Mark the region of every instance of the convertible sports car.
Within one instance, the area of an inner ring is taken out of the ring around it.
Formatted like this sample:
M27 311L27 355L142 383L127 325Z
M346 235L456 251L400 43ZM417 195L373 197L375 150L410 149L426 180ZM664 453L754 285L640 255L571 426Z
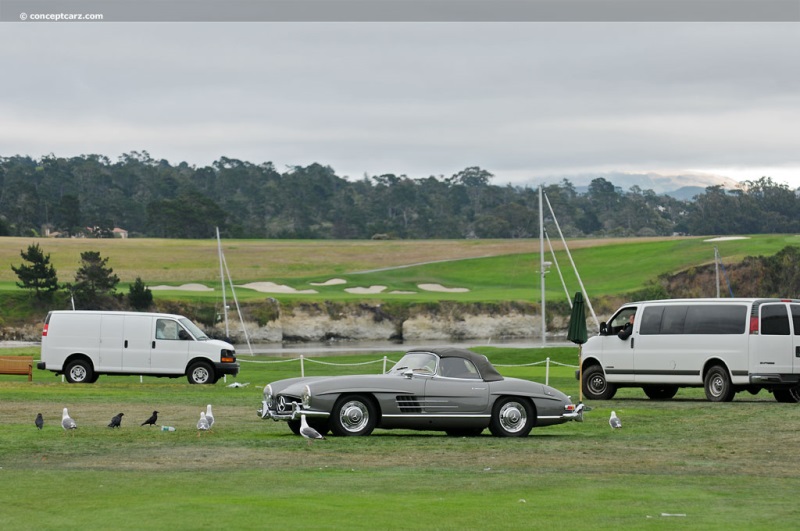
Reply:
M294 378L277 381L265 386L262 406L258 413L262 419L285 420L294 433L299 433L301 416L305 416L309 425L321 433L331 432L344 436L366 436L376 428L445 431L448 435L467 436L479 435L487 426L493 435L507 437L526 437L534 426L545 426L583 420L583 405L574 405L568 396L553 388L527 380L502 377L485 356L457 347L409 351L387 374Z

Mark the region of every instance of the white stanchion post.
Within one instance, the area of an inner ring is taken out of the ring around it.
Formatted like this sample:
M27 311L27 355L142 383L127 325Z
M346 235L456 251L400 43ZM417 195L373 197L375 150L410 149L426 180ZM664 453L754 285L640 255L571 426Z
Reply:
M143 383L143 377L144 376L140 375L140 384Z
M304 357L301 353L300 357L301 373L301 377L304 377Z
M383 374L385 374L387 369L387 356L384 356L383 359Z
M550 359L548 356L546 359L546 372L545 385L549 385L549 375L550 363Z

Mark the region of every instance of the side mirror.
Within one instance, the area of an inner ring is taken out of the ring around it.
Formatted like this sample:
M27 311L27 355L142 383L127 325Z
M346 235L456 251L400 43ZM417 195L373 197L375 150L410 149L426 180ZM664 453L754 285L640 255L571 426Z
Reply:
M190 340L191 338L187 332L185 330L181 329L178 333L178 338L181 340Z
M605 322L601 322L600 325L600 329L599 331L600 335L606 335L608 334L608 330L607 323Z

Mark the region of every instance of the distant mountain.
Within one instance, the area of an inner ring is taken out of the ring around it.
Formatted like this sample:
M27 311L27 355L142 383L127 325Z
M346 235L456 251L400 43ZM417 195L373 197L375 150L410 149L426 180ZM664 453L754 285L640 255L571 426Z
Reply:
M636 173L609 172L605 173L568 175L532 179L525 184L536 187L540 184L559 184L565 179L569 180L579 192L585 193L593 179L602 178L625 191L637 185L641 190L653 190L656 194L667 195L680 199L690 199L697 195L705 192L706 187L720 185L728 189L734 189L740 187L740 183L730 178L711 174L687 173L668 175L653 173Z

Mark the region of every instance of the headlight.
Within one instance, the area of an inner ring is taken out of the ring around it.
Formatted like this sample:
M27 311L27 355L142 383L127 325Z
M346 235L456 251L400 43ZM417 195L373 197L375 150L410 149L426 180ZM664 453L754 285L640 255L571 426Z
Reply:
M308 385L306 385L302 394L301 399L302 400L302 404L305 409L310 408L311 400L311 393L310 389Z
M271 385L267 384L264 389L264 401L269 409L274 409L274 399L272 390Z

